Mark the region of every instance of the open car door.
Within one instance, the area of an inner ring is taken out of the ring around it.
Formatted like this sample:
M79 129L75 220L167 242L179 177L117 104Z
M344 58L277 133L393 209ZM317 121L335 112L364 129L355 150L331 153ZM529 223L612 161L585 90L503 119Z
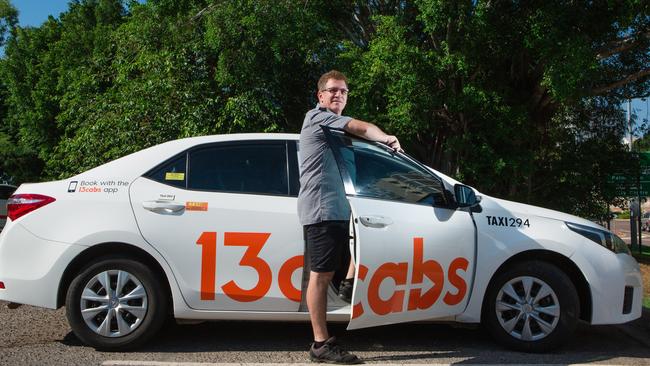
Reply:
M356 276L353 294L351 320L347 329L354 329L387 324L451 317L460 313L465 309L471 292L476 258L475 226L469 209L454 209L442 181L425 167L404 154L395 152L387 146L349 136L342 131L323 128L336 159L354 219L356 238L355 256L356 264Z

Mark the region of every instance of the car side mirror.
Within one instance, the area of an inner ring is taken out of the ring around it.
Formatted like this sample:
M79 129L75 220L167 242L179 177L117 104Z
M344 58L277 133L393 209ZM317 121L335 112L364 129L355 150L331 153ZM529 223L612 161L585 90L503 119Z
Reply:
M456 202L459 207L471 207L477 205L480 201L480 197L477 197L474 191L471 187L465 185L459 184L454 185L454 193Z

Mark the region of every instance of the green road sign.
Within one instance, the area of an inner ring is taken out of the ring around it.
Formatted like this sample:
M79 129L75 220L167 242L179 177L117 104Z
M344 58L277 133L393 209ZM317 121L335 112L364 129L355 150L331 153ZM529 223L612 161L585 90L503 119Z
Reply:
M645 197L650 196L650 152L644 152L642 153L633 153L638 160L638 171L626 172L622 172L612 175L607 178L607 184L614 187L617 196L622 197L634 197L638 196Z

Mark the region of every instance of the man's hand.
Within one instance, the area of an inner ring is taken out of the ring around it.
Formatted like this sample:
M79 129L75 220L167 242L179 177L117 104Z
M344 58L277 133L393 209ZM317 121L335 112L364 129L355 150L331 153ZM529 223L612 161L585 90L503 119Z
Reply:
M396 151L403 152L400 144L396 136L386 134L374 124L355 119L348 122L345 128L346 131L352 134L372 141L376 141L384 143Z
M387 135L386 138L385 144L392 148L396 151L400 152L404 152L396 136L391 135Z

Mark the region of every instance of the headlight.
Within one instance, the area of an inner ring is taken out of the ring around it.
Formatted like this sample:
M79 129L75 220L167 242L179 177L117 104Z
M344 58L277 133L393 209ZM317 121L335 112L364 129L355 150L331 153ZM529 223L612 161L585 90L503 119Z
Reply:
M608 231L583 225L567 222L565 222L568 228L577 233L609 249L615 253L622 253L631 254L631 253L626 243L616 235Z

